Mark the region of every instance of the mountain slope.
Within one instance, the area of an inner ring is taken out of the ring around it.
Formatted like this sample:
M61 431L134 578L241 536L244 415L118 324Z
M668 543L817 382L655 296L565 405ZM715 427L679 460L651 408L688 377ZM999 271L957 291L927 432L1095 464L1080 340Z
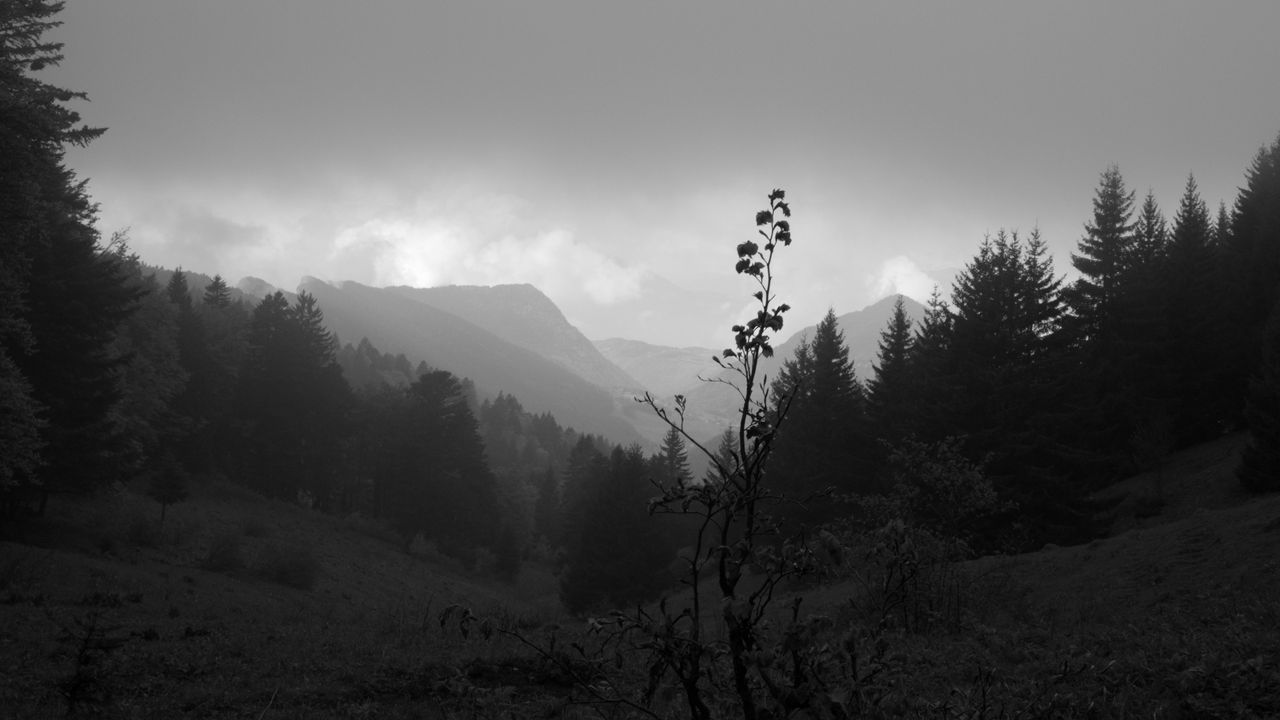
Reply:
M366 336L381 352L397 353L472 380L482 394L508 393L515 396L529 412L551 412L562 425L584 432L597 433L622 444L642 440L636 429L618 415L612 394L539 354L510 342L458 316L390 290L378 289L347 281L338 286L307 278L298 289L316 296L328 327L345 342L355 342Z
M863 309L838 316L836 321L844 335L858 379L864 382L874 375L873 364L877 357L880 334L891 318L895 301L898 296L889 296ZM732 421L741 402L733 389L721 383L695 383L684 390L691 410L716 418L722 425ZM775 377L785 361L791 359L800 343L812 337L817 324L798 329L784 342L774 347L774 356L761 359L760 370L762 376L770 380ZM923 316L924 307L910 298L902 295L908 315L914 324ZM739 379L731 373L722 373L717 376L731 382ZM674 376L679 371L677 366L663 371Z
M595 346L603 356L637 380L640 386L660 397L667 398L683 392L696 385L699 377L711 377L719 373L720 369L712 360L716 352L710 348L692 347L674 348L621 338L611 338L594 342Z
M386 288L392 292L458 316L509 342L531 351L560 365L588 381L605 389L637 391L642 385L622 369L610 361L575 327L568 322L558 307L541 291L528 283L490 286L450 286L427 288L401 286Z

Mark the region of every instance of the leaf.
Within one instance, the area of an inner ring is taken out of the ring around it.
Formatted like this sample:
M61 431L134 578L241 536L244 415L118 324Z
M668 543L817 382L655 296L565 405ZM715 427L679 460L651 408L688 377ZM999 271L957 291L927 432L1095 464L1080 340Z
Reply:
M760 247L755 243L751 241L747 241L738 245L737 250L739 257L748 257L756 254Z
M722 352L722 358L732 358L735 354L735 350L725 348Z
M789 305L784 303L777 308L776 313L785 313L791 309Z
M740 274L748 271L751 265L750 260L746 259L741 259L735 266L735 271Z
M757 211L756 218L756 222L757 226L763 226L771 223L773 219L773 213L767 210Z
M758 301L763 301L763 291L758 291L753 294L754 298Z

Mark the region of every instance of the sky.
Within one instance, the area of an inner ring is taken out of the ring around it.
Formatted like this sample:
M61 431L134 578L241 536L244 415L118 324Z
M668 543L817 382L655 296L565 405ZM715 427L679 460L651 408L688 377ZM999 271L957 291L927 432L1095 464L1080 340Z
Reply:
M814 323L829 308L849 313L895 291L921 299L972 258L983 237L1000 229L1039 230L1066 275L1102 172L1114 163L1140 199L1149 189L1171 217L1191 172L1210 207L1232 202L1253 155L1280 134L1280 3L1155 0L1124 2L610 2L424 2L420 0L71 0L53 37L65 44L65 61L46 78L90 97L76 107L88 124L109 128L101 140L67 155L99 205L103 235L127 228L132 248L148 263L237 279L253 275L290 291L305 277L379 285L534 283L590 338L627 337L661 344L721 347L731 338L728 327L745 319L753 286L733 272L736 244L754 236L753 217L774 187L786 189L793 211L793 243L777 260L778 289L796 327Z

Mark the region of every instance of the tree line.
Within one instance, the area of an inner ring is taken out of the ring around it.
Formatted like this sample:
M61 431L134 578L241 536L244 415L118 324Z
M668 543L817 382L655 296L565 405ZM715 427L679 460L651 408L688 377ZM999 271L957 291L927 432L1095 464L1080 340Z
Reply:
M1252 490L1280 489L1280 401L1278 335L1280 322L1280 140L1259 149L1233 207L1210 212L1191 176L1170 221L1149 192L1139 204L1114 165L1102 173L1089 221L1070 261L1078 276L1070 282L1056 270L1040 234L1001 230L983 239L946 298L935 290L921 318L908 318L900 300L882 333L873 376L865 382L856 377L833 311L785 363L774 383L774 397L789 399L788 421L777 439L770 482L809 502L790 514L794 522L818 524L851 512L839 499L890 491L895 481L894 451L911 442L957 449L992 480L1006 509L980 534L986 548L1019 549L1083 540L1096 531L1087 496L1112 480L1157 466L1170 452L1244 428L1252 433L1238 476Z

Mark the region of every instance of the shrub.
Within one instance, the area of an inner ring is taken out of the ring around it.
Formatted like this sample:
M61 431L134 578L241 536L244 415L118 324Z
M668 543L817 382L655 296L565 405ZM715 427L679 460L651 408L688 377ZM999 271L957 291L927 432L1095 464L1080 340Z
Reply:
M298 589L309 590L314 586L319 570L319 563L311 550L303 547L269 544L263 550L256 561L254 569L257 574L267 580Z

